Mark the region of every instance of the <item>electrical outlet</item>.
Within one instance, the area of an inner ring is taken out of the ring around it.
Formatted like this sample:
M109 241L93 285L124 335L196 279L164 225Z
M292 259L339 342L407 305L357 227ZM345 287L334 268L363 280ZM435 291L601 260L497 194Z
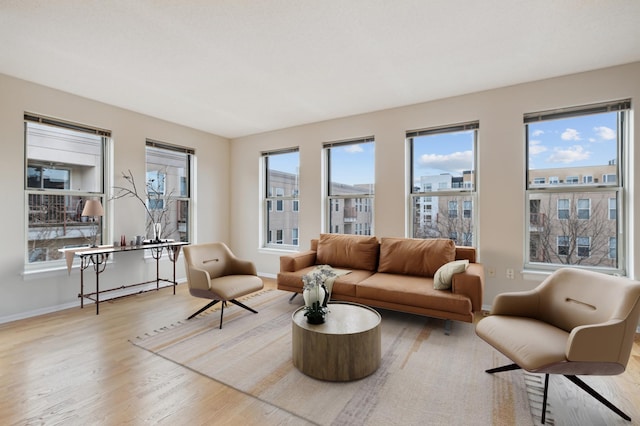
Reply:
M506 270L506 275L507 279L514 279L515 277L514 273L514 269L509 268L509 269Z

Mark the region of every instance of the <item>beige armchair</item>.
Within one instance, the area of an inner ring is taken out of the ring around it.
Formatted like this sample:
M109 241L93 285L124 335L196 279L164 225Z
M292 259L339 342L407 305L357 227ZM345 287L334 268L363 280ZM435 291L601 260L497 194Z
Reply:
M183 247L186 272L190 294L195 297L211 299L212 301L189 317L191 319L217 303L222 302L220 321L220 328L222 328L224 309L227 301L255 313L256 311L235 299L264 288L262 280L257 276L256 269L253 263L249 261L238 259L224 243L206 243L208 244L189 245Z
M513 364L487 370L490 374L522 368L529 372L545 374L542 414L542 424L545 420L549 374L561 374L626 420L631 420L628 416L575 375L617 375L624 371L629 359L640 314L640 282L627 279L574 268L563 268L557 270L532 291L500 294L495 299L490 316L480 320L476 327L476 334L511 360Z

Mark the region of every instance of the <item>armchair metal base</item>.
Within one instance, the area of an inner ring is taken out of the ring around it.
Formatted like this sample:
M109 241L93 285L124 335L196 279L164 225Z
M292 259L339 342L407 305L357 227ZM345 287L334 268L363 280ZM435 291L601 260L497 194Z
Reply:
M575 384L624 419L631 422L631 418L596 391L575 375L563 375L569 380ZM545 374L545 381L543 398L542 415L541 421L544 425L546 418L546 408L548 392L549 374ZM515 363L486 370L486 372L490 374L520 369L522 368Z
M187 318L188 321L202 312L213 306L221 300L214 300L205 306ZM253 309L234 299L233 299L228 301L247 310L253 313L259 313ZM220 322L219 328L221 329L223 320L224 309L227 305L227 301L222 301L221 309Z

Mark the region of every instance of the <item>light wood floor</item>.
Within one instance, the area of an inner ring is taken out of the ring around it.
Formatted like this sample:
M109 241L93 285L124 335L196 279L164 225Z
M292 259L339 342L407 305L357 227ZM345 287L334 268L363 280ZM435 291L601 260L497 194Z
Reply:
M49 424L80 425L97 424L188 424L299 425L307 423L297 417L132 345L128 340L161 327L183 320L205 304L204 300L190 297L185 284L178 286L176 295L168 288L103 303L98 317L92 305L0 325L0 425ZM625 374L611 379L620 380L627 395L640 405L640 339L637 334L632 359ZM265 279L265 288L275 288L273 280Z

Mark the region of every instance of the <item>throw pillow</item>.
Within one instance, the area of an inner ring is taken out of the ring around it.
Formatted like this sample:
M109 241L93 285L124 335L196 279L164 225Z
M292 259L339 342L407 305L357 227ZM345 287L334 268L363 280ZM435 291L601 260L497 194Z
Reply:
M439 268L436 272L434 276L434 289L439 290L447 290L451 288L452 284L452 278L454 274L464 272L467 268L469 264L469 261L465 259L466 260L458 260L447 263Z

